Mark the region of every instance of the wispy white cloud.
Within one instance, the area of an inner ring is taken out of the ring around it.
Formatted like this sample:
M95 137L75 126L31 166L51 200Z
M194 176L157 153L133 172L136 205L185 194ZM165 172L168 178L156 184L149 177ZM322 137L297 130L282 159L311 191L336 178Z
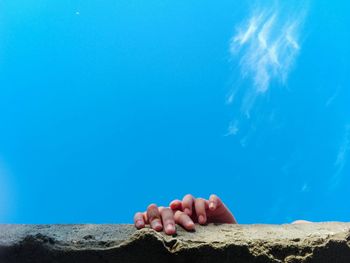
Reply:
M308 183L306 182L302 185L301 190L301 192L309 192L310 189Z
M234 121L230 123L226 134L224 135L226 136L237 135L239 131L239 124L237 120L235 121Z
M271 97L271 87L278 85L285 85L302 47L302 43L301 39L305 39L302 31L309 4L304 1L300 1L299 4L279 1L269 1L265 2L253 1L255 3L251 12L244 18L242 22L236 25L236 30L230 40L229 48L230 58L237 73L231 78L232 87L226 99L226 103L232 106L236 111L234 117L237 121L231 122L226 135L236 135L240 142L242 147L246 147L254 137L254 133L258 126L266 124L266 120L272 125L276 126L276 122L274 114L266 111L266 105Z
M237 33L231 38L230 45L230 52L233 57L239 57L242 78L251 80L254 90L249 96L251 101L254 101L254 96L268 91L271 85L272 81L276 80L283 84L286 83L288 75L300 51L301 47L299 37L306 11L305 8L295 13L295 15L286 16L277 8L270 10L270 6L258 11L254 11L252 16L239 26L237 28Z
M343 171L346 165L349 160L350 142L350 124L345 125L345 130L343 139L339 147L334 165L335 167L335 171L331 179L330 189L332 190L333 189L338 186L344 174Z
M338 86L336 90L327 100L325 104L326 107L329 107L337 98L342 87L340 86Z

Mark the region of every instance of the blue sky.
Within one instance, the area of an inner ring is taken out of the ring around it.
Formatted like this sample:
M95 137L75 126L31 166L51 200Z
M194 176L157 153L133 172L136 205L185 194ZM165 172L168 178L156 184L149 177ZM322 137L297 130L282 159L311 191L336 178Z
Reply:
M226 202L240 223L286 223L296 219L349 221L350 205L347 199L350 182L350 90L349 71L350 67L349 4L343 1L266 1L262 4L257 1L137 1L127 0L87 1L1 0L0 8L0 223L131 223L134 212L144 210L151 201L163 206L187 193L206 198L214 192Z

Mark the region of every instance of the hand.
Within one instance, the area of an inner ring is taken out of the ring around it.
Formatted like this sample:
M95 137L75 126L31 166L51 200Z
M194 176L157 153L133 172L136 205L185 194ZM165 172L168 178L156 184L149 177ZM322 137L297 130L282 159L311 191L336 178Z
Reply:
M182 201L178 200L175 200L170 203L170 207L158 207L154 204L149 205L146 212L139 212L134 215L134 225L139 229L144 228L146 224L150 224L153 230L160 231L164 228L165 233L170 235L176 233L175 223L180 225L190 231L195 229L195 223L205 224L208 223L230 223L235 224L237 222L232 214L222 201L215 195L210 196L209 201L202 198L195 198L189 194L184 197Z
M156 204L152 204L148 206L148 207L146 212L139 212L135 213L134 218L134 223L136 228L139 229L144 228L146 224L150 224L151 228L158 231L164 230L166 234L171 235L176 233L174 212L168 207L159 207L158 208ZM176 222L180 224L183 222L177 218ZM188 227L191 228L191 225L184 224Z
M208 200L201 198L194 198L192 195L188 194L181 200L175 200L170 203L170 208L173 210L179 210L185 213L190 218L192 222L197 223L203 225L207 223L221 223L236 224L237 222L233 215L230 211L217 195L212 194Z

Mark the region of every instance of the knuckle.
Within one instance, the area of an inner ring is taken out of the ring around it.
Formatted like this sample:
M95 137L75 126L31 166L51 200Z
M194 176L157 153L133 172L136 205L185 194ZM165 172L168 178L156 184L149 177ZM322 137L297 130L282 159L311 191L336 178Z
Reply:
M171 217L169 218L165 219L167 220L163 220L164 224L164 225L173 224L171 225L175 224L175 219L176 221L175 217Z
M153 204L148 205L147 210L153 209L158 207L157 206L155 203L151 203Z
M166 215L171 214L173 213L171 209L168 207L160 207L159 210L162 215Z
M134 217L134 221L138 220L143 219L143 217L142 213L138 212L136 213L135 213Z
M191 194L186 194L184 197L184 198L189 199L193 199L193 195Z
M178 220L181 216L182 215L185 213L179 210L175 212L174 216L175 220Z
M161 223L161 219L158 217L154 217L151 221L152 224L156 222L159 223Z
M157 215L150 215L149 218L150 223L151 222L157 220L158 220L161 218Z
M205 201L205 199L200 197L198 199L197 197L195 201L197 203L195 204L200 203L206 202Z
M174 217L175 222L181 223L186 222L189 218L189 217L186 213L182 212L178 212Z
M152 221L159 218L160 216L158 210L152 209L150 211L149 209L147 213L149 221Z
M183 213L182 211L178 210L177 210L174 215L177 216L178 216Z
M142 217L144 215L140 212L136 212L134 215L134 218L138 217Z

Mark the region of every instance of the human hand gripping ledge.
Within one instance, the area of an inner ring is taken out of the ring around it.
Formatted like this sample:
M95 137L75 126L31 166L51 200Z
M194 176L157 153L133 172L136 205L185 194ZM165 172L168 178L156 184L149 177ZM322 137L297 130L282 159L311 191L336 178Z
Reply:
M155 204L150 204L145 212L137 212L134 216L134 223L136 228L139 229L144 228L148 223L155 231L160 231L164 230L165 234L171 235L176 233L176 224L180 225L184 228L189 231L195 230L195 223L198 223L202 225L209 223L220 223L237 224L236 219L219 197L213 194L207 199L193 197L191 194L186 194L182 200L173 200L168 207L158 206Z

